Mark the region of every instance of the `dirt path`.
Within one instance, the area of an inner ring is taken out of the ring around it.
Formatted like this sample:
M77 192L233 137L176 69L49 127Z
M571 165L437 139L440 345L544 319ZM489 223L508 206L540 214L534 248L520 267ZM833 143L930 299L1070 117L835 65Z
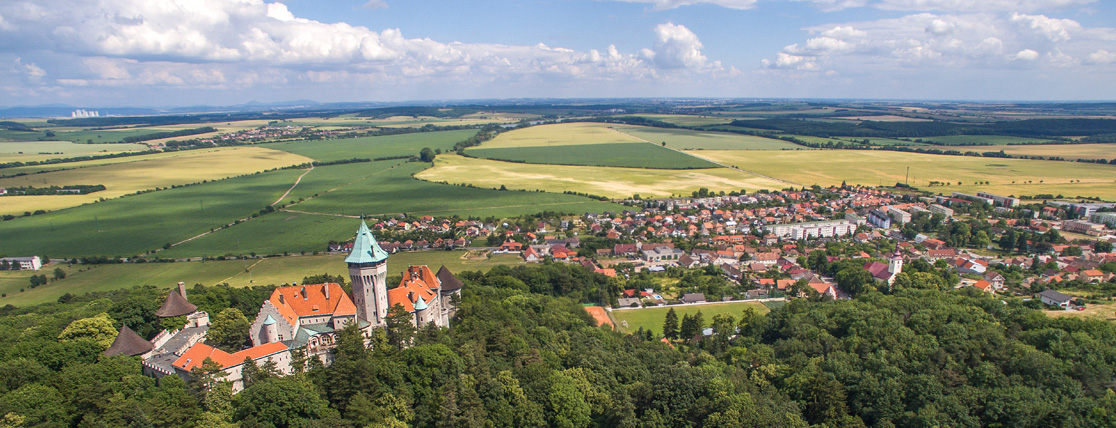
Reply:
M769 179L775 181L797 186L802 186L801 184L774 177L747 170L742 169L735 166L722 163L715 160L703 157L667 146L662 146L678 153L704 160L713 163L722 167L735 170L753 175L759 177ZM616 132L648 143L657 144L637 136L612 128L608 128Z
M301 182L302 178L314 169L316 167L312 166L298 177L295 182L283 195L269 206L273 206L278 204L289 195L290 192L294 190L297 185Z

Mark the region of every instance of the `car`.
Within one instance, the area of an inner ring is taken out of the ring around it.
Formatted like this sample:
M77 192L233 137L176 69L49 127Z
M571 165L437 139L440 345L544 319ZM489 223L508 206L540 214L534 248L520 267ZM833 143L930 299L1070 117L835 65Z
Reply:
M1074 308L1078 311L1082 311L1085 310L1085 307L1081 306Z

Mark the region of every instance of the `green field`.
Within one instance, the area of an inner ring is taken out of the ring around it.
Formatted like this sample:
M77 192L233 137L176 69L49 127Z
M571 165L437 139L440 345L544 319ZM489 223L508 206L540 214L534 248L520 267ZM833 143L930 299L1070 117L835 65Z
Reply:
M278 212L256 218L176 246L158 253L159 257L174 258L183 258L205 256L213 257L224 255L251 254L265 255L274 254L325 251L327 243L332 240L339 241L351 239L359 220L345 217L285 212Z
M888 185L904 181L909 167L909 183L924 190L941 193L986 191L1003 195L1027 195L1046 194L1072 196L1095 196L1107 199L1116 199L1116 167L1089 163L937 155L883 151L837 150L815 151L703 151L694 153L712 160L739 166L746 170L794 182L798 185L839 185L843 180L849 184ZM929 181L950 182L949 186L929 186ZM975 185L975 181L989 181L989 185Z
M784 141L754 136L722 132L697 131L682 129L676 129L630 126L616 127L620 131L656 144L665 142L667 147L686 150L694 149L715 150L771 150L800 149L804 147Z
M666 315L670 308L674 309L680 321L684 315L691 315L701 312L707 327L711 324L714 316L721 314L731 314L739 321L745 308L750 307L758 314L765 314L770 311L764 304L756 302L727 302L713 304L691 305L679 305L668 307L654 307L637 309L615 310L610 313L622 331L630 333L637 330L641 327L645 330L651 330L656 337L662 336L662 326Z
M458 142L462 141L476 134L477 130L457 130L451 131L425 132L388 136L287 142L264 144L260 146L302 155L320 161L331 161L355 158L374 158L409 155L417 155L422 148L426 147L448 151Z
M1060 157L1066 159L1116 159L1116 144L1044 144L1046 145L974 146L964 147L965 151L985 152L990 151L1003 151L1007 154L1014 156L1041 156L1045 158L1054 157Z
M303 170L282 170L120 198L84 206L8 221L0 222L0 254L35 254L53 257L77 257L89 255L107 255L130 256L161 247L166 243L177 242L252 214L272 203L288 189Z
M35 154L44 153L53 154L76 155L109 152L116 152L138 150L145 150L148 146L141 144L77 144L66 141L27 141L25 142L0 142L0 154Z
M0 306L7 305L24 306L54 301L64 293L80 294L97 291L105 291L142 285L152 285L163 288L170 288L180 281L192 284L214 285L226 282L235 287L299 282L306 276L327 273L334 275L348 275L344 259L347 255L322 255L318 256L299 256L259 259L194 262L62 266L67 273L67 278L31 289L29 279L32 274L52 276L55 265L50 265L39 271L0 271L0 292L8 296L0 298ZM417 251L392 254L389 259L389 275L396 275L410 264L426 264L435 269L444 264L455 273L470 270L486 271L497 265L509 265L522 263L516 255L496 255L489 259L474 260L461 258L465 251ZM250 276L244 266L249 266Z
M442 216L459 215L463 217L507 217L547 210L576 213L612 211L623 209L619 205L596 201L577 196L551 193L502 191L434 183L413 179L413 175L428 167L425 163L405 163L378 174L372 175L336 190L287 208L293 210L327 214L366 215L377 215L401 213ZM445 154L437 158L452 157Z
M43 139L55 141L63 141L81 144L90 143L94 144L115 143L127 137L146 135L163 131L162 129L146 128L139 128L104 130L87 130L83 129L63 130L55 127L50 130L56 134L52 137L47 137L44 131L24 131L0 130L0 141L37 141Z
M994 135L955 135L951 136L944 136L924 137L921 139L925 142L943 145L996 145L1019 144L1040 144L1051 140L1037 138L1008 136Z
M466 153L471 156L488 159L537 164L574 165L638 168L683 169L717 168L718 166L710 162L651 143L613 143L609 144L594 144L559 146L544 146L488 149L484 148L469 149Z
M534 126L501 133L491 140L484 143L478 147L487 149L498 148L552 146L565 146L585 144L636 143L641 143L645 141L630 135L617 131L619 125L587 122L575 122Z
M641 114L634 117L642 117L661 121L681 126L695 127L726 124L729 123L734 119L717 116L695 115L690 115L680 114L676 115L666 114Z

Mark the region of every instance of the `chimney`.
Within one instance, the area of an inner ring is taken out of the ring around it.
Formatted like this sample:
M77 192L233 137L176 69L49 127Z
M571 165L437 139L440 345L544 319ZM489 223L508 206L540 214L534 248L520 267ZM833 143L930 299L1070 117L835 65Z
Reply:
M279 301L281 304L285 304L285 300L284 296L280 293L279 296Z
M328 283L323 285L323 293L326 300L328 301L330 297L329 295L329 291L330 287Z
M300 290L300 294L301 294L304 300L305 300L308 298L308 294L306 290L305 286L302 286Z
M185 283L181 281L177 283L179 294L184 298L186 298L186 290Z

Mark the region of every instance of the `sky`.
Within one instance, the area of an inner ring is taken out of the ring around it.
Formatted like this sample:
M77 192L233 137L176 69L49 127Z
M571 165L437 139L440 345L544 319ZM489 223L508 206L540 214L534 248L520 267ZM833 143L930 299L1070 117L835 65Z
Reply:
M1116 0L331 0L0 0L0 106L65 104L84 107L218 105L284 101L359 102L529 98L827 98L953 100L1116 100Z

